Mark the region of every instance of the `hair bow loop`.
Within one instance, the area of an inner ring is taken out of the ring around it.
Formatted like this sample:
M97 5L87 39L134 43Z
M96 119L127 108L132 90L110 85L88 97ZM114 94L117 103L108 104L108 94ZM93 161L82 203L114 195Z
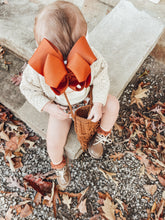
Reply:
M48 85L52 87L57 88L63 79L67 74L67 71L65 66L63 62L57 57L53 55L49 54L48 54L45 61L44 69L43 74L44 72L45 81Z
M75 53L72 57L72 59L68 62L67 67L76 77L79 83L80 83L86 80L88 76L91 72L91 70L90 66L87 61L82 58L78 53Z

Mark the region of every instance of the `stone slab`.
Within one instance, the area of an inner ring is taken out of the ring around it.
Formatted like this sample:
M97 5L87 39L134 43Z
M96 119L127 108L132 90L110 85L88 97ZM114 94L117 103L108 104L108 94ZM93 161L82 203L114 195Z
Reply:
M53 2L56 0L47 0L49 1L41 0L8 0L8 4L1 4L0 7L0 44L8 48L13 51L20 56L27 60L31 57L33 53L36 46L33 33L34 21L36 15L41 8L45 5ZM94 11L92 8L91 1L87 2L87 0L84 6L84 0L67 0L77 5L78 7L83 8L83 13L87 21L89 27L89 31L93 29L95 26L106 14L108 6L98 2L98 0L92 0L94 5ZM90 16L87 15L90 14ZM89 3L89 8L88 6Z
M121 0L117 5L96 27L89 35L89 39L91 44L103 54L107 61L109 65L109 73L111 81L111 87L110 92L115 96L119 97L124 89L143 62L144 60L150 53L158 41L163 31L164 27L163 23L157 19L152 17L144 11L141 11L134 7L134 5L129 1L125 0Z
M154 3L149 0L130 0L134 5L134 6L140 10L144 10L145 11L152 16L158 18L164 23L165 23L165 0L159 0L161 1L157 4ZM99 1L112 7L114 7L118 4L120 0L99 0Z

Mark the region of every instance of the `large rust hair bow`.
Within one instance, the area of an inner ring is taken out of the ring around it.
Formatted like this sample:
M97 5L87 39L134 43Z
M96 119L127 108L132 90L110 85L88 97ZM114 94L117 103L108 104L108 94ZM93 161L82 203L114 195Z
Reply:
M48 84L54 92L55 94L60 95L65 92L65 90L69 87L74 90L79 91L86 87L86 89L89 85L91 80L91 70L90 65L97 59L93 53L85 37L83 36L78 40L72 48L67 58L67 63L65 66L64 62L63 57L60 51L50 42L44 38L29 61L29 65L37 72L43 76L44 76L46 84Z

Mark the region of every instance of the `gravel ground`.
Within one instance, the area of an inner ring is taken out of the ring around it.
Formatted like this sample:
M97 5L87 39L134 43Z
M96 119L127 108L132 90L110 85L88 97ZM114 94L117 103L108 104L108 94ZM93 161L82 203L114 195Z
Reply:
M161 200L164 189L155 175L155 180L152 180L145 174L140 177L139 175L141 171L142 163L130 152L132 152L128 143L127 131L125 126L130 124L130 116L132 112L140 112L149 117L151 113L146 113L150 107L154 105L158 101L165 102L163 87L165 82L164 81L165 65L156 62L152 57L148 57L143 64L133 79L127 87L120 98L120 113L117 122L120 126L124 126L121 136L118 131L114 129L112 133L112 137L113 143L109 146L105 147L102 159L98 160L92 159L88 153L84 153L76 160L70 161L69 165L71 172L71 184L67 187L66 191L70 193L78 193L89 187L89 188L85 195L87 212L82 215L77 208L77 202L76 198L73 198L69 209L65 204L57 202L57 216L55 219L54 214L53 209L41 204L37 205L33 202L31 202L33 209L33 214L24 219L37 219L50 220L57 219L62 220L83 219L87 220L92 218L93 215L99 214L100 206L98 192L107 193L111 196L113 202L117 205L117 209L122 211L124 217L120 217L118 212L116 219L138 220L149 219L148 217L147 210L151 210L155 201L158 204ZM0 217L4 218L10 206L13 206L17 204L21 201L21 197L28 197L33 200L36 193L34 189L28 187L26 191L22 191L17 187L9 187L7 184L7 178L12 177L20 181L23 187L23 177L27 174L45 173L51 170L50 163L46 149L45 141L40 138L36 142L36 146L31 148L25 148L27 153L24 153L22 159L23 167L19 168L16 172L12 172L5 162L3 154L0 152L0 186ZM149 89L147 93L148 97L143 98L144 107L139 110L136 104L130 105L131 101L131 96L133 89L137 89L140 82L146 83L146 88ZM157 188L156 192L152 195L146 192L143 185L151 185L155 184ZM115 174L115 178L106 178L100 170L102 169ZM123 158L114 160L108 157L116 153L123 153ZM12 210L13 220L21 219L16 213L15 209ZM17 192L16 196L6 196L5 192ZM148 75L138 78L146 69L150 71ZM34 134L28 126L27 129L32 137ZM127 207L127 209L122 206L118 201L122 201ZM152 212L150 219L155 219L154 214ZM103 217L99 216L94 219L106 219ZM138 141L136 138L136 144Z

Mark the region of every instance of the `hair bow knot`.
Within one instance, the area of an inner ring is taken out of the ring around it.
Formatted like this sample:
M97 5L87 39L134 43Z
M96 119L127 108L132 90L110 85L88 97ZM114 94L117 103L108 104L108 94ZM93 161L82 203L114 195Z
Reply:
M65 92L65 90L69 87L74 90L79 91L83 89L84 87L88 87L90 83L91 79L91 70L90 65L97 59L93 53L86 40L85 37L81 37L75 44L71 50L68 56L66 66L64 63L63 57L60 51L52 44L48 40L44 38L35 52L31 58L28 63L35 71L44 76L46 85L47 83L55 93L55 94L60 95Z

